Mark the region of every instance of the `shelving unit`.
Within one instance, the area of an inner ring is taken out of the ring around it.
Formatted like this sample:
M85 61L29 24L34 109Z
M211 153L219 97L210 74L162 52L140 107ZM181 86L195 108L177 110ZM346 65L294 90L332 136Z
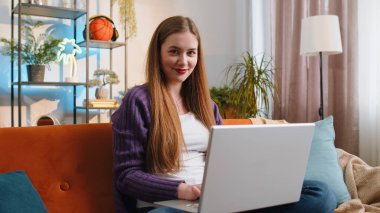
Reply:
M72 19L76 19L87 13L86 11L78 9L74 9L61 7L56 7L45 5L41 5L25 3L20 3L15 6L14 10L13 10L15 14L29 15L34 16L48 17L53 18Z
M126 42L110 42L91 40L89 38L89 13L88 15L89 7L89 0L86 0L86 10L72 8L56 7L46 5L42 5L23 3L19 0L17 6L13 5L15 0L12 0L12 4L11 31L11 39L14 40L14 17L16 13L18 16L18 44L21 48L21 37L22 15L28 15L64 19L69 19L74 21L74 39L77 39L76 26L76 20L86 14L86 37L85 41L79 43L78 45L86 48L86 78L84 82L73 83L71 82L25 82L21 81L21 52L18 50L18 76L17 81L15 81L14 70L14 58L11 59L12 66L11 67L11 126L14 127L14 88L17 87L18 101L17 100L18 112L18 126L21 126L22 118L21 112L22 100L22 88L25 86L52 86L73 87L73 123L76 124L77 120L77 109L85 109L86 113L86 123L89 123L89 110L96 109L105 109L110 110L111 115L111 110L116 108L108 108L88 107L89 93L89 88L88 84L89 80L89 48L95 48L110 49L110 69L112 69L112 49L115 48L124 46L126 49ZM76 102L77 96L77 86L84 86L86 90L86 99L87 103L86 106L77 106ZM110 85L110 97L112 94L112 85ZM110 12L112 18L112 6L110 6ZM125 63L125 76L126 74L126 61ZM74 5L76 4L76 0L74 0Z
M76 104L77 92L77 86L86 86L86 83L80 83L62 82L19 82L15 82L11 85L17 85L20 83L21 86L57 86L72 87L73 89L73 123L76 124L77 120L76 121L77 108ZM20 122L21 122L20 118L19 121Z
M91 109L99 109L97 110L106 109L117 109L117 107L83 107L79 106L76 108L81 109L88 109L86 108Z
M109 57L110 63L110 69L111 71L113 66L112 57L113 59L112 50L115 48L121 47L125 47L125 54L127 54L126 47L127 42L125 36L124 37L124 42L115 42L94 40L90 40L89 29L89 18L90 16L87 12L86 21L86 37L85 41L81 42L79 42L77 46L86 47L86 82L89 82L89 48L109 49L110 51ZM86 87L86 102L85 106L77 106L77 109L85 109L86 111L86 121L88 124L89 120L89 110L109 110L109 114L111 117L112 111L113 110L118 108L116 107L89 107L89 89L87 84ZM86 0L86 10L88 13L89 9L89 0ZM125 65L124 63L125 69L125 77L127 74L127 62L125 59ZM112 19L112 6L110 2L110 16ZM110 94L109 92L110 98L112 95L112 83L110 86ZM126 32L126 22L124 25L124 32ZM126 81L125 84L127 83Z
M115 48L123 46L125 46L125 42L106 42L102 41L92 40L89 43L89 47L92 48L112 49ZM86 47L86 42L84 41L77 44L79 45L77 46Z

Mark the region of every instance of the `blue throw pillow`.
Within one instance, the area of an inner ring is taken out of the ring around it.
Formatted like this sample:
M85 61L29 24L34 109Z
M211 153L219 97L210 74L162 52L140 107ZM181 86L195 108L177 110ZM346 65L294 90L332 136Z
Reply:
M0 213L9 213L22 212L35 213L47 212L47 211L38 193L33 186L29 179L26 175L24 171L16 171L12 172L0 174Z
M342 170L339 164L338 157L335 147L334 143L335 135L333 123L333 118L334 117L330 116L322 120L315 123L315 129L312 142L309 159L305 176L305 179L322 181L331 187L336 196L338 205L342 203L351 199L351 198L346 185L344 181L343 174Z

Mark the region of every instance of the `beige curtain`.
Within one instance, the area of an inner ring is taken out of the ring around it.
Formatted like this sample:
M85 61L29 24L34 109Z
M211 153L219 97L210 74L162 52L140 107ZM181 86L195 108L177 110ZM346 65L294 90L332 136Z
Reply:
M319 66L319 56L300 56L300 33L301 21L303 17L318 15L333 14L339 17L342 40L343 53L338 55L323 56L324 117L333 115L336 136L335 145L353 154L358 155L358 77L358 58L357 4L357 0L272 0L272 52L274 57L279 90L279 96L275 104L273 118L278 119L285 119L290 122L313 122L319 120L318 110L320 105Z

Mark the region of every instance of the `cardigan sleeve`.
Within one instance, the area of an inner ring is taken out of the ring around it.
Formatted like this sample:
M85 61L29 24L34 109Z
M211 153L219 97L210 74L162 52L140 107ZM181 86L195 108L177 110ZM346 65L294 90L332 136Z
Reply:
M213 110L215 118L215 120L217 125L222 125L222 118L219 112L218 106L212 99Z
M144 168L145 156L145 152L147 144L150 124L151 120L150 115L150 102L148 93L146 89L141 86L132 89L126 94L120 107L112 116L114 167L114 181L116 189L121 193L128 195L137 199L149 202L153 202L162 200L177 199L177 189L181 181L166 179L146 172Z

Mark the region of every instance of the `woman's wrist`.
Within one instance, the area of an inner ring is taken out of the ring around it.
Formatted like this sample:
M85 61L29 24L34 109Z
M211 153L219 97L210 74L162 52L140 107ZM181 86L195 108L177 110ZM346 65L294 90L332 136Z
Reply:
M177 192L178 199L186 199L186 194L187 194L186 192L189 185L185 183L180 183L178 187Z

